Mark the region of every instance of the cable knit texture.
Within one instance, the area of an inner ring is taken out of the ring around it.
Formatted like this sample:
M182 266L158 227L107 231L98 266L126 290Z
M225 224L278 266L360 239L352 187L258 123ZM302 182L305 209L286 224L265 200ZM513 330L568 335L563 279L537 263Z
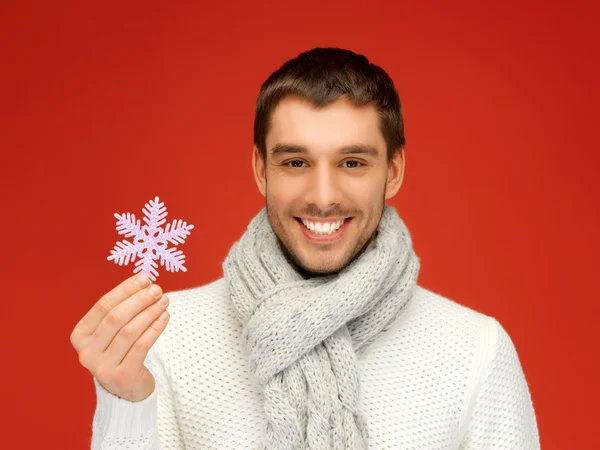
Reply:
M362 418L368 426L368 448L373 449L499 449L540 449L536 418L528 386L513 341L498 321L417 285L411 297L384 331L360 352L355 352L354 368L358 374ZM251 336L238 316L228 279L222 278L204 286L167 293L171 301L169 308L171 316L168 326L148 353L145 363L156 379L156 390L141 402L130 402L110 394L94 379L97 398L91 442L91 449L233 450L261 448L264 443L267 399L263 388L271 378L267 374L257 378L257 370L262 361L255 363L245 340ZM331 358L325 345L315 345L320 364ZM355 342L348 325L347 342ZM300 410L298 400L292 400L296 412ZM316 402L324 401L317 393Z
M263 448L284 450L307 449L368 449L368 429L360 407L360 390L356 354L386 330L413 295L419 270L419 262L414 252L409 232L393 207L385 204L376 237L359 257L336 275L304 279L282 253L265 208L252 220L242 238L233 245L223 265L225 276L229 281L231 296L238 318L243 323L243 339L249 358L250 368L263 387L264 405L267 423Z

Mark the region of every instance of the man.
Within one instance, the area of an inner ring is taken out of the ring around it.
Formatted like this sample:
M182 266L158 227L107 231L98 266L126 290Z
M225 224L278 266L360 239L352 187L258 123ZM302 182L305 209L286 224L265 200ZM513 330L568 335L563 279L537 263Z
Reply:
M387 201L399 191L405 169L404 130L400 99L389 75L359 54L336 48L314 48L285 63L264 82L257 101L252 164L257 186L266 199L266 208L259 212L223 263L224 277L207 285L164 295L156 284L147 289L148 279L130 278L102 297L77 325L70 337L82 363L94 376L98 402L93 424L92 449L331 449L482 449L538 449L539 439L536 418L528 388L513 342L498 321L416 285L420 266L406 225ZM170 300L170 320L166 308L158 299Z

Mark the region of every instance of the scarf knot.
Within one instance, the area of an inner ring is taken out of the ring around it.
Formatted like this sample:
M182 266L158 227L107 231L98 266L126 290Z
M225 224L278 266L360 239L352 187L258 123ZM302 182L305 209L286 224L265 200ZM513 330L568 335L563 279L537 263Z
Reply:
M364 449L368 447L368 428L360 408L357 354L388 329L411 298L415 288L420 267L408 229L393 207L385 204L376 236L361 255L337 274L304 279L284 255L268 219L266 207L254 217L240 240L233 245L223 264L223 268L236 314L243 326L243 338L250 368L263 388L266 431L259 448L268 449Z

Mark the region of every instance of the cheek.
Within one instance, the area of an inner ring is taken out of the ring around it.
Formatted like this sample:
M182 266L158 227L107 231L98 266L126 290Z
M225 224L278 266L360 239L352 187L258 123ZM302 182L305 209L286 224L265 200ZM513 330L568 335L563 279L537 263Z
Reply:
M286 189L276 188L267 189L267 200L270 205L277 210L283 210L287 209L292 205L294 197Z
M286 206L290 206L300 198L301 198L303 190L303 185L298 181L289 179L289 177L281 177L274 175L269 178L266 188L268 200L274 206L278 208L285 208Z
M361 180L361 182L353 183L346 183L345 192L348 198L362 210L367 211L377 208L385 190L385 186L377 180Z

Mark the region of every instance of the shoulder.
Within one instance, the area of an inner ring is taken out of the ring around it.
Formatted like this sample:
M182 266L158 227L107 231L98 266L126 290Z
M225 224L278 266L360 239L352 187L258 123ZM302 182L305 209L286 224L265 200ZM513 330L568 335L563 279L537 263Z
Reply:
M438 324L442 330L446 330L455 334L466 334L477 340L488 349L496 350L501 346L512 345L511 339L504 327L496 318L461 304L458 300L453 299L422 286L417 286L413 299L412 312L416 320Z
M474 341L480 338L483 330L494 330L498 322L493 318L481 312L466 306L459 301L419 285L417 285L413 296L408 305L405 319L424 332L437 334L439 338L455 336L465 340Z
M472 413L476 400L487 397L493 402L510 392L523 398L529 397L525 376L516 347L508 331L498 319L465 306L438 293L419 287L415 296L415 319L436 324L437 331L433 332L440 345L446 347L443 351L449 351L452 346L462 346L467 349L470 357L469 372L466 382L467 397L465 399L466 407L464 411L463 420Z
M473 352L475 359L485 367L489 367L492 361L499 356L499 353L516 355L516 351L512 340L505 328L496 318L462 304L458 301L418 285L412 303L411 319L421 324L420 328L424 331L431 333L438 339L449 344L459 344L467 347Z
M222 277L207 284L190 288L165 293L170 300L168 309L173 323L176 327L185 327L188 322L193 322L206 327L219 322L226 322L235 317L233 306L229 300L229 288L225 278Z
M224 277L222 277L209 283L194 287L173 291L165 292L170 301L169 309L177 313L181 311L190 311L210 309L214 311L214 307L224 306L229 297L228 286Z
M184 345L189 349L215 342L217 346L231 346L241 333L242 329L241 324L237 318L232 304L229 299L229 289L225 278L220 278L204 285L175 291L167 291L166 294L170 301L168 308L170 318L166 328L159 338L161 347L180 351Z
M411 299L394 323L382 338L373 344L374 350L391 351L395 352L414 351L427 360L432 359L438 361L445 360L451 367L460 361L465 370L469 369L479 373L471 381L478 385L480 381L481 370L489 367L492 360L500 348L512 348L512 343L506 331L495 318L464 305L456 300L419 285L417 285Z
M479 320L489 316L466 306L456 299L452 299L442 294L417 284L412 301L414 302L420 312L425 314L442 315L447 319L452 320L462 319Z

